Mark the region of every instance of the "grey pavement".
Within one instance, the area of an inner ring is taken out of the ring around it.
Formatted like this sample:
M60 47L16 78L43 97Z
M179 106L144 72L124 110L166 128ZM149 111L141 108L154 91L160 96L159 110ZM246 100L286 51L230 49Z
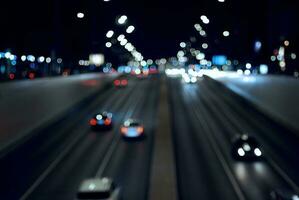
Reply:
M0 84L0 149L1 150L34 129L63 113L82 100L97 91L108 81L112 80L117 75L108 75L98 74L89 74L77 75L66 77L60 77L31 80L25 80L3 83Z
M286 125L299 132L299 80L292 77L282 76L277 76L273 75L265 76L257 75L259 76L233 76L213 78L225 84L229 88L236 93L244 97L252 102L265 112L281 122Z

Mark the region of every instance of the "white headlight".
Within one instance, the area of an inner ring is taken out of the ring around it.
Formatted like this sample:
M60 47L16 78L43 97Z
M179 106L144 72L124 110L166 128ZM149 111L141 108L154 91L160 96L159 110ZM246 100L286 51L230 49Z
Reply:
M190 78L189 77L185 77L184 80L186 83L190 83Z
M254 150L254 154L259 157L263 154L262 153L260 149L259 148L255 148Z
M250 151L251 149L250 145L246 143L243 145L243 149L246 151Z
M192 77L191 80L192 83L195 83L197 81L196 77Z
M242 157L245 155L245 151L241 148L239 148L238 151L238 155Z
M102 118L102 115L97 115L96 118L98 120L102 120L103 116Z

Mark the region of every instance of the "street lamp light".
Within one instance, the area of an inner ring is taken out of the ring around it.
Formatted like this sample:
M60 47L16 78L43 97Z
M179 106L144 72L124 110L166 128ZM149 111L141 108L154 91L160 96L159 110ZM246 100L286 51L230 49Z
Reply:
M197 31L201 31L202 29L203 28L199 25L201 24L195 24L194 26Z
M112 47L112 43L111 42L107 42L106 45L107 48L111 48Z
M120 44L121 46L125 46L128 42L128 40L126 39L122 39L124 40L121 40Z
M203 15L202 14L201 19L204 24L209 24L210 21L209 20L207 17L208 16Z
M122 34L118 36L117 40L120 42L125 39L125 36Z
M126 23L127 19L128 19L126 15L122 15L118 20L118 24L122 25Z
M110 30L109 30L106 35L107 38L112 38L114 34L114 31Z
M185 42L181 42L180 45L181 48L185 48L186 47L186 43Z
M205 37L206 36L206 32L203 30L202 30L199 32L201 36Z
M135 29L135 27L131 25L132 26L129 26L126 30L126 31L128 34L132 33Z
M81 19L84 18L85 14L84 16L84 13L80 12L77 13L77 18Z
M224 37L228 37L230 34L230 32L228 31L224 31L223 34Z
M203 43L202 46L203 49L207 49L208 48L208 44L207 43Z

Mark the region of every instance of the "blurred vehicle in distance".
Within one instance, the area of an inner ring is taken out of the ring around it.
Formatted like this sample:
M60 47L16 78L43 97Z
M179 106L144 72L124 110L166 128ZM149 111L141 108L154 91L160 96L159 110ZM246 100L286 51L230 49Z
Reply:
M232 148L232 155L234 159L239 160L252 160L250 161L259 160L262 156L262 152L260 148L258 143L255 138L246 134L242 134L244 135L237 136L233 141Z
M144 136L144 128L142 124L138 121L134 119L127 119L123 124L120 129L122 136L126 138L140 138Z
M90 119L89 123L92 128L96 130L107 130L112 128L113 124L112 117L113 119L113 114L105 111L105 112L100 113L95 115L92 119Z
M197 77L186 73L182 74L182 80L186 83L196 83L197 81Z
M118 79L114 80L114 86L118 88L122 88L127 86L128 84L128 80L124 78L120 78L122 79Z
M115 186L114 182L109 178L92 178L83 181L80 186L77 195L77 199L79 200L83 199L106 200L119 200L120 198L120 188Z

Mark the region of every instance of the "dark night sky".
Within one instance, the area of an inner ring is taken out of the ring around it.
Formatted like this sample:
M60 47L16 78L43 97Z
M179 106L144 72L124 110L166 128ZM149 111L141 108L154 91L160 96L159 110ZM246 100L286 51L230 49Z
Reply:
M195 36L199 38L198 43L207 42L211 45L211 53L220 53L224 52L239 57L250 54L252 50L251 46L254 40L258 39L267 41L270 34L269 21L273 21L271 12L269 10L269 4L278 0L258 1L228 0L224 3L220 3L216 0L186 0L182 1L166 0L112 0L108 3L98 0L47 0L41 1L33 0L23 1L12 0L1 3L0 12L1 19L0 50L10 47L14 51L21 53L50 54L51 49L56 48L65 56L72 58L88 55L89 51L106 51L104 47L106 41L105 34L110 29L125 32L125 28L121 27L116 28L115 20L116 16L124 14L128 16L130 24L136 25L136 31L127 38L148 58L154 58L174 56L179 49L179 42L189 40L190 36ZM199 22L202 14L209 16L211 24L202 26L208 31L208 38L203 40L194 30L193 25ZM295 1L288 0L283 3L282 11L286 12L295 6ZM298 34L298 28L290 28L284 35L295 38ZM223 30L230 30L232 35L228 41L223 41L221 34ZM79 10L87 14L83 20L76 19L76 14ZM297 22L293 17L292 22L297 26Z

